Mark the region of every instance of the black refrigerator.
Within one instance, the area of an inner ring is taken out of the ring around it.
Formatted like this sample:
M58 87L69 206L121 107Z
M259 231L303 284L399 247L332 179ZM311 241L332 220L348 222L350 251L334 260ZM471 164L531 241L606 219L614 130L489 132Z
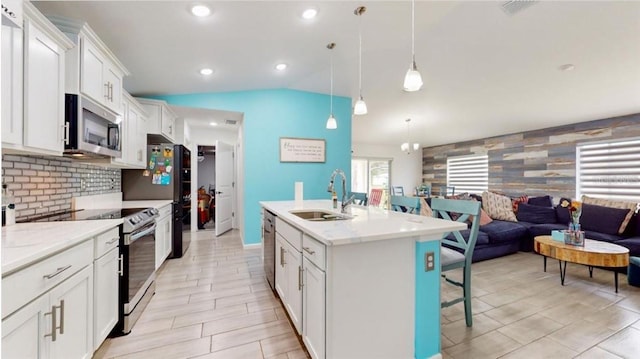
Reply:
M186 251L189 245L188 239L183 237L183 225L190 223L191 196L191 153L185 146L168 143L161 143L147 146L147 161L145 170L137 169L133 170L127 169L122 170L122 189L124 201L137 200L156 200L169 199L173 201L173 225L172 252L168 258L180 258Z

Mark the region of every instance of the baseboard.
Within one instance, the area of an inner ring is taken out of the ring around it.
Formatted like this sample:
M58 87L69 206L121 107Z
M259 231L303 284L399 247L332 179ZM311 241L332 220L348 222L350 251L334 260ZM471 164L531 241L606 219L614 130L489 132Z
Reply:
M261 243L249 244L244 244L243 242L243 248L246 249L251 249L262 248L262 244Z
M430 357L429 359L442 359L442 357L441 353L437 353L439 354L436 354Z

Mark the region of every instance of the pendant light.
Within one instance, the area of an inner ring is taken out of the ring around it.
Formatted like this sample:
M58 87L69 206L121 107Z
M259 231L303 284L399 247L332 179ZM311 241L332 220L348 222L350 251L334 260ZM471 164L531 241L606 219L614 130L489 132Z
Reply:
M408 70L405 76L404 83L404 90L408 92L412 92L420 90L423 85L423 83L421 75L417 68L415 60L415 0L412 0L412 61Z
M359 98L356 102L354 108L354 115L363 115L367 114L367 107L362 95L362 39L361 22L361 18L362 14L366 11L366 7L360 6L354 10L354 14L359 17Z
M328 129L337 129L337 122L333 114L333 56L331 52L330 61L331 65L330 76L330 115L328 119L327 118L326 127ZM331 50L335 47L335 43L329 43L327 46L328 49Z
M410 122L411 120L412 119L408 118L404 121L407 123L407 142L401 144L401 150L406 153L409 154L413 151L418 151L420 147L420 143L415 143L411 144L410 139Z

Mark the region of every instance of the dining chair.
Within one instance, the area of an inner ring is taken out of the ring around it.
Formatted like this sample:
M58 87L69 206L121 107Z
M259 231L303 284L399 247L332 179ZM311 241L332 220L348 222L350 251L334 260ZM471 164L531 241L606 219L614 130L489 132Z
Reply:
M350 199L352 195L354 198L354 203L358 205L366 206L368 201L368 197L367 193L359 192L351 192L349 196Z
M431 195L432 186L429 184L421 184L420 186L416 187L416 196L420 196L429 198Z
M381 202L383 194L383 190L381 189L371 189L371 192L368 201L368 205L373 206L379 206Z
M451 196L455 195L455 186L441 186L440 189L440 194L442 197Z
M392 186L391 189L392 195L399 196L404 196L404 191L403 186Z
M472 257L478 234L481 208L481 203L476 201L456 200L433 198L431 202L431 207L434 217L447 220L451 220L450 212L459 213L458 222L466 223L473 215L471 227L467 230L448 232L443 235L440 256L442 276L447 283L463 288L463 296L441 303L442 308L456 304L464 301L466 326L472 327L471 284L471 269ZM444 272L459 268L463 268L463 278L462 282L457 281L447 277ZM458 250L451 249L456 247Z
M390 201L392 210L398 212L403 212L411 214L415 214L420 215L420 198L416 197L395 196L391 196L391 200Z

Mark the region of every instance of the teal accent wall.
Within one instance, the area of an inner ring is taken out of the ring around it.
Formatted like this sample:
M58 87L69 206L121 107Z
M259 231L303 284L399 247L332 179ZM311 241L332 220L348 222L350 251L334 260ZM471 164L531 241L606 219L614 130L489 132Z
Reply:
M173 105L240 112L244 113L243 136L244 163L239 165L243 166L244 178L244 188L238 189L244 191L244 244L256 244L261 242L261 222L259 201L294 200L294 183L298 181L304 182L304 199L331 199L330 195L326 190L332 171L337 168L344 170L348 178L347 185L350 189L351 149L351 98L333 96L334 115L338 123L338 129L328 131L325 127L330 109L330 99L329 95L284 89L219 93L208 93L154 96L153 98L164 100ZM279 158L279 137L292 137L322 139L326 139L326 163L280 163Z
M429 241L425 242L416 242L416 248L415 252L416 256L415 296L415 358L420 359L430 358L440 352L440 305L440 241ZM435 255L434 270L427 272L424 269L424 260L426 252L434 252Z

